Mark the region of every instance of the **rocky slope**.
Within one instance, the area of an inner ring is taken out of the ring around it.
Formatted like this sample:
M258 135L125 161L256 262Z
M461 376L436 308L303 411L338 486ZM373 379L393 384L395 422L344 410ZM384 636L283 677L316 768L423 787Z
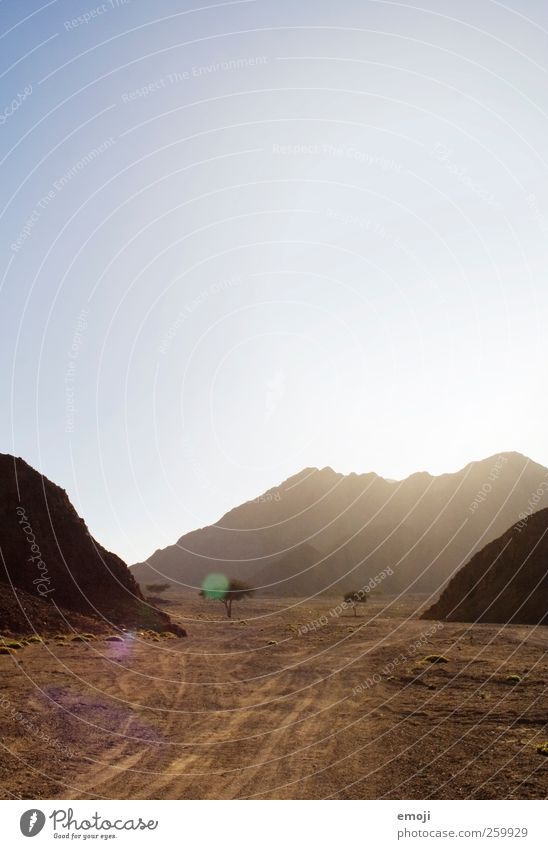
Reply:
M6 454L0 454L0 582L4 584L0 598L0 628L6 628L13 619L13 610L19 606L18 596L22 590L38 599L41 604L32 607L35 617L47 618L43 605L98 618L112 624L166 630L172 628L169 618L146 603L137 582L124 562L115 555L107 551L92 538L83 519L78 516L65 491L41 475L23 460Z
M319 593L326 589L332 580L336 580L336 572L332 567L331 558L325 556L308 543L304 543L291 549L279 558L269 559L266 565L258 568L249 576L248 580L261 594L280 596L296 596Z
M112 632L111 628L98 618L57 607L49 602L30 594L19 588L13 588L7 584L0 583L0 635L30 635L34 633L43 637L62 634Z
M518 523L475 555L451 580L436 603L421 617L427 619L441 619L450 621L534 624L548 624L548 508L531 515L527 520Z
M308 468L268 492L228 512L218 523L182 536L176 544L155 552L146 562L135 565L132 571L138 580L146 581L164 578L187 587L199 587L207 572L223 572L259 586L276 583L268 592L302 595L313 594L338 581L332 591L339 595L341 586L359 587L390 566L394 574L378 588L388 591L436 592L477 551L496 538L528 510L548 506L548 470L520 454L506 453L469 464L458 472L436 476L421 471L402 481L386 480L373 473L342 475L330 469ZM317 567L310 568L310 550L300 547L309 545L321 556ZM287 580L288 558L293 560ZM297 567L301 551L303 567Z

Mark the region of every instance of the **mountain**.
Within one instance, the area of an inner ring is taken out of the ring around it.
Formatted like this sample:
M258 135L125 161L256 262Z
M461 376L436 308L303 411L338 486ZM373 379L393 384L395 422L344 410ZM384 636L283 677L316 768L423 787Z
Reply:
M12 612L5 607L20 607L19 595L26 599L28 593L42 604L32 608L38 618L47 618L45 605L101 619L107 623L160 630L176 630L167 616L147 604L135 579L125 563L115 555L107 551L92 538L83 519L78 516L65 491L40 474L20 458L0 453L0 583L4 585L0 597L4 601L0 611L0 628L5 628L13 619Z
M270 559L266 565L257 569L250 578L255 586L260 586L262 594L284 596L300 596L322 592L329 584L333 580L331 568L331 558L325 556L306 542L292 549L279 558Z
M450 621L537 624L541 623L548 624L548 509L543 509L513 526L504 534L477 553L451 580L439 599L421 618L427 619L442 619Z
M188 587L198 587L209 572L222 572L276 594L315 594L323 588L337 594L349 587L355 590L390 566L393 574L378 586L384 591L436 592L477 551L504 532L521 514L548 506L548 470L520 454L506 453L468 464L458 472L436 476L420 471L401 481L386 480L374 473L341 475L330 468L308 468L251 501L233 509L213 525L185 534L173 545L155 552L148 560L131 568L138 581L165 578Z
M19 588L13 588L8 584L0 582L0 634L5 635L29 635L34 632L42 637L64 634L85 633L104 633L113 630L98 618L60 608L45 600L35 595L30 594Z

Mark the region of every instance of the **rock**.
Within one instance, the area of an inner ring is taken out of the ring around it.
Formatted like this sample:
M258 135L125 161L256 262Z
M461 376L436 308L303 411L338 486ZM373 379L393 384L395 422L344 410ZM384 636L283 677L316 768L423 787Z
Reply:
M548 623L548 509L543 509L515 525L476 554L451 580L436 603L421 618L469 622L519 623L532 625Z

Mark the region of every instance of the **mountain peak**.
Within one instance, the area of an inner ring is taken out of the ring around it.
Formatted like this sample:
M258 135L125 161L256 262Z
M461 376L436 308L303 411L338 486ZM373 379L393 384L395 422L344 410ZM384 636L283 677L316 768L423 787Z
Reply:
M135 565L135 576L147 581L155 571L186 586L199 586L208 572L219 571L253 584L278 586L277 570L287 566L290 551L296 574L284 591L304 595L332 588L347 575L357 586L389 566L395 571L384 591L404 590L412 586L414 591L437 591L471 554L502 533L526 511L532 495L548 474L547 470L514 452L507 455L494 455L470 467L438 476L422 470L397 483L371 473L343 475L329 467L306 467L276 487L236 507L215 524L183 536L177 544L154 554L147 563ZM311 546L321 554L320 563L307 566L304 545ZM548 505L548 492L534 503L535 510ZM504 472L490 474L498 462Z
M320 468L316 467L306 467L282 482L277 489L289 489L295 486L313 480L316 485L320 480L325 481L335 481L344 477L341 473L336 472L329 466Z
M2 567L0 571L0 582L10 588L12 606L20 589L36 599L34 606L40 616L40 605L52 606L95 618L99 616L106 623L134 625L148 622L150 627L166 630L171 627L168 615L156 612L146 604L139 587L127 566L121 559L106 550L92 538L84 521L76 512L65 491L21 459L8 454L0 454L0 545L2 552ZM0 608L0 615L7 615Z

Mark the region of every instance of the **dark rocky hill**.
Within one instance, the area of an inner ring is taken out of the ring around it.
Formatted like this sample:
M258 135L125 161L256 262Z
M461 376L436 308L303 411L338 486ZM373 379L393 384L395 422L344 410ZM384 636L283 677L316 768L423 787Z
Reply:
M0 581L4 585L1 597L4 607L8 604L17 608L17 590L21 590L54 607L101 619L111 624L165 630L173 628L168 617L145 602L138 584L125 563L115 555L107 551L91 536L83 519L78 516L65 491L40 474L20 458L0 453ZM0 609L0 626L8 622L10 611Z
M421 618L469 622L548 624L548 508L531 515L527 520L518 523L475 555L453 578L444 590L439 600Z
M29 635L36 634L42 637L62 634L87 633L112 633L112 628L101 619L61 608L19 588L15 588L0 582L0 635Z

